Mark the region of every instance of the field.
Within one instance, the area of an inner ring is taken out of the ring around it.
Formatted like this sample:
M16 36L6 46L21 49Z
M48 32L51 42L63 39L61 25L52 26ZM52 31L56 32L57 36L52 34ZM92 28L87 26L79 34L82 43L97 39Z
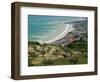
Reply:
M87 41L85 40L86 41L82 40L77 40L79 41L73 41L75 42L68 44L70 45L65 46L59 45L49 44L43 43L45 44L41 44L38 42L29 41L28 44L28 66L41 66L56 65L66 65L81 64L87 64L88 62L88 58L87 51L88 53L87 48Z

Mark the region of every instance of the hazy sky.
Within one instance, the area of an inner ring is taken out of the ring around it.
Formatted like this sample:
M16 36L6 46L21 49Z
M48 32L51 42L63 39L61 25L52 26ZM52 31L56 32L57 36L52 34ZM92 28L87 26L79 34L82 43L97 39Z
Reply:
M31 41L35 41L44 42L49 40L55 37L64 31L66 26L65 23L73 21L85 20L88 18L84 17L77 17L63 16L44 16L32 15L28 15L28 40Z

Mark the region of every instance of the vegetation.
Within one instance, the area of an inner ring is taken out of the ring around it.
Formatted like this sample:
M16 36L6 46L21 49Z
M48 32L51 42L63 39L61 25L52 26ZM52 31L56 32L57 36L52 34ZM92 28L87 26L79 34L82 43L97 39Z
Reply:
M86 64L88 62L87 49L87 41L85 41L81 39L79 41L75 41L72 43L66 46L46 44L44 43L45 44L41 44L38 42L33 42L29 41L28 44L28 66L36 66L51 65L64 65L79 64Z

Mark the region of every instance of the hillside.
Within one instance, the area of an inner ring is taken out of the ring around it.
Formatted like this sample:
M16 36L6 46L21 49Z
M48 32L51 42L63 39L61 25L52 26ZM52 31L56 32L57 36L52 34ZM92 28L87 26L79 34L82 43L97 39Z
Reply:
M64 46L69 44L73 42L74 41L82 39L87 40L87 28L86 30L87 26L87 20L85 21L77 21L66 23L72 26L68 28L73 28L73 30L69 32L61 38L58 40L56 40L50 43L51 44L63 45Z
M28 66L37 66L52 65L64 65L79 64L86 64L87 62L87 45L85 41L81 40L80 41L76 41L68 45L63 47L64 46L49 44L41 44L37 42L29 42L28 53Z

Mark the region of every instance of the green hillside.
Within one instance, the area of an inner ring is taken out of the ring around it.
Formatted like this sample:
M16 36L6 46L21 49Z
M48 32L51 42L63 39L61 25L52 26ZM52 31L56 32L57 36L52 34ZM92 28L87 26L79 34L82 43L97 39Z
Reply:
M80 41L75 41L72 43L66 46L56 45L47 44L43 43L45 44L40 44L39 42L35 42L29 41L28 44L28 66L40 66L55 65L66 65L81 64L87 64L88 62L88 60L87 51L88 53L87 48L87 42L83 40L78 40Z

